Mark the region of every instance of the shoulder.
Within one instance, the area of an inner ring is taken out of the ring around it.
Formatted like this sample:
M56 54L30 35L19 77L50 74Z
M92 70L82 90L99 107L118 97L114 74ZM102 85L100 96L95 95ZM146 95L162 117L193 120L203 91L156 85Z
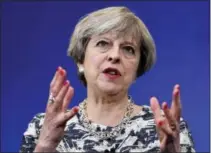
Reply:
M34 116L28 124L28 126L24 133L23 134L22 140L19 152L33 152L34 149L40 133L40 130L42 126L44 120L45 114L46 113L39 113L35 115Z
M134 129L136 129L136 131L141 131L149 129L150 130L155 130L156 128L155 124L154 119L153 113L150 107L146 105L141 106L135 105L134 114L131 118L130 121L131 126L130 127Z
M134 112L132 118L141 119L145 121L150 120L154 120L154 115L152 110L150 106L146 105L138 106L140 105L134 105ZM180 119L180 130L182 131L186 131L186 130L188 127L187 121L182 117ZM160 112L161 110L161 114L164 118L165 116L165 114L163 110L161 108Z
M39 123L43 122L45 117L45 113L37 113L37 114L33 116L31 122L30 120L30 124L35 123Z
M132 118L142 118L144 120L149 120L153 119L153 113L150 106L146 105L141 105L143 106L138 105L134 105L134 111L132 116L134 117Z
M39 131L41 128L44 121L45 113L38 113L35 115L34 116L28 124L27 130L24 132L24 136L28 136L26 135L30 136L29 135L34 137L38 137Z

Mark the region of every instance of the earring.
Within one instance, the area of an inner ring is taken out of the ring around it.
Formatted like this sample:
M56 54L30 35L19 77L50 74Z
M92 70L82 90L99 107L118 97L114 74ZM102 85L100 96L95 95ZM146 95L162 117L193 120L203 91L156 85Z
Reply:
M79 67L79 72L82 73L84 72L84 68L82 67L83 66Z

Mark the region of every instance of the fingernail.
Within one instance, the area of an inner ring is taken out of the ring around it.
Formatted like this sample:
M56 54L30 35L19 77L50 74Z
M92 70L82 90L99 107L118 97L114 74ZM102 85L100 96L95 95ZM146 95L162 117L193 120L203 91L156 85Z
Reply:
M64 86L68 84L69 82L67 79L64 83Z
M64 75L64 71L65 70L61 69L59 71L61 76L62 75L63 76Z
M77 113L79 109L78 107L74 107L73 109L74 113Z
M177 89L180 89L180 85L177 84Z
M61 70L61 66L59 66L58 68L57 66L57 71L60 71Z
M165 102L164 109L166 110L168 108L168 104L166 103Z
M163 124L163 121L159 121L158 124L160 126L164 125Z
M177 97L179 94L179 90L177 90L175 94Z

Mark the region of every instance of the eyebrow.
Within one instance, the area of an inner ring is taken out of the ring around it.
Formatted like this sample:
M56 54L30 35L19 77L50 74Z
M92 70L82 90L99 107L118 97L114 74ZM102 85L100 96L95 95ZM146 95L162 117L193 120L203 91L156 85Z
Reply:
M95 42L99 40L99 39L103 39L111 41L111 39L105 37L99 36L98 36L92 40L96 41Z
M137 44L129 41L125 41L122 43L120 44L125 44L130 45L134 47L138 47Z
M139 46L137 44L130 41L122 41L124 42L120 43L120 45L126 45L124 44L129 45L130 45L136 48ZM110 39L104 36L95 36L97 37L93 39L95 43L96 42L100 40L98 39L105 39L103 40L113 41L113 39Z

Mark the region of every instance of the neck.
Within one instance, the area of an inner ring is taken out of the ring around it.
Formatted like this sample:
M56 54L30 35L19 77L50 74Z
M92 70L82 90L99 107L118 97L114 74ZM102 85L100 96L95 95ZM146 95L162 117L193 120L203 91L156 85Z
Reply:
M96 123L108 126L115 126L119 124L124 116L125 113L128 105L128 96L126 92L119 92L119 93L114 95L97 92L95 91L94 93L93 91L88 89L87 98L87 109L88 119Z

